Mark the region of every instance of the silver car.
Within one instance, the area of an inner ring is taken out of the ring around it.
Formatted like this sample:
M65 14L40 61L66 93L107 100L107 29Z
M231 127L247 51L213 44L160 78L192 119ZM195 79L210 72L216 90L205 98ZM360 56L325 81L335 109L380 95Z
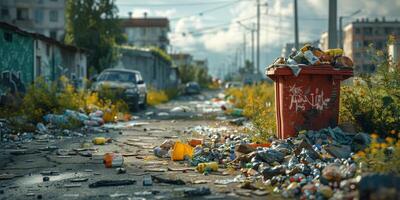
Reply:
M147 90L146 85L143 80L140 72L135 70L121 69L106 69L96 78L96 82L93 86L93 90L99 92L100 96L102 93L102 88L108 88L116 94L118 99L119 98L123 99L128 105L130 109L135 111L139 110L139 107L144 109L147 104L146 97L147 99Z

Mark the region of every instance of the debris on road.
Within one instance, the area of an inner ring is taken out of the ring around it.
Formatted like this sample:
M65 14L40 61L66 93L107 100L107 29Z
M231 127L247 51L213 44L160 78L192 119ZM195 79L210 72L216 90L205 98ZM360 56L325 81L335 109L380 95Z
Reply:
M89 184L89 188L107 187L112 186L117 186L132 185L136 183L136 181L134 180L100 180L102 181L97 181L93 183Z
M182 180L178 179L170 179L157 176L152 175L151 177L154 182L159 183L163 183L175 185L183 185L187 184Z
M106 168L112 168L119 167L123 166L124 162L124 158L123 158L122 154L116 153L106 153L105 155L104 153L103 161Z

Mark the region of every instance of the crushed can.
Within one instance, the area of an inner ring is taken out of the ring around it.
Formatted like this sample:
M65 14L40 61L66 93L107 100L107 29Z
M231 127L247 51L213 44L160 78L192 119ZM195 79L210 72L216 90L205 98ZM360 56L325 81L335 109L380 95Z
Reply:
M103 158L103 162L106 168L114 168L123 166L124 160L122 154L116 153L106 153Z

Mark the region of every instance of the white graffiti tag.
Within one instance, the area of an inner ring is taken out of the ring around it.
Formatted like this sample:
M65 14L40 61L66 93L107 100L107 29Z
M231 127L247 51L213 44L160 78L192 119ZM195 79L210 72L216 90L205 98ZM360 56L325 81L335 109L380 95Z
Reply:
M294 109L297 111L305 111L306 107L307 104L311 106L312 109L316 109L321 111L325 108L327 107L328 103L330 100L330 98L324 98L324 91L319 89L320 88L316 88L314 93L304 94L304 93L301 87L296 87L296 85L292 85L294 86L290 86L290 91L289 89L291 100L290 106L289 108L290 110Z

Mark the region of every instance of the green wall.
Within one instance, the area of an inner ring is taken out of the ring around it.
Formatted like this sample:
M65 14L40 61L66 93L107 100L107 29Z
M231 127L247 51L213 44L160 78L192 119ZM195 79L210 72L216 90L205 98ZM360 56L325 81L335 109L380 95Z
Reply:
M34 56L33 58L34 52L34 43L33 38L29 37L30 36L25 36L9 31L0 28L0 73L7 70L15 72L21 71L21 76L23 83L28 84L33 81L34 71L33 73L34 67ZM12 34L12 41L10 42L5 40L4 35L5 32L8 32Z

